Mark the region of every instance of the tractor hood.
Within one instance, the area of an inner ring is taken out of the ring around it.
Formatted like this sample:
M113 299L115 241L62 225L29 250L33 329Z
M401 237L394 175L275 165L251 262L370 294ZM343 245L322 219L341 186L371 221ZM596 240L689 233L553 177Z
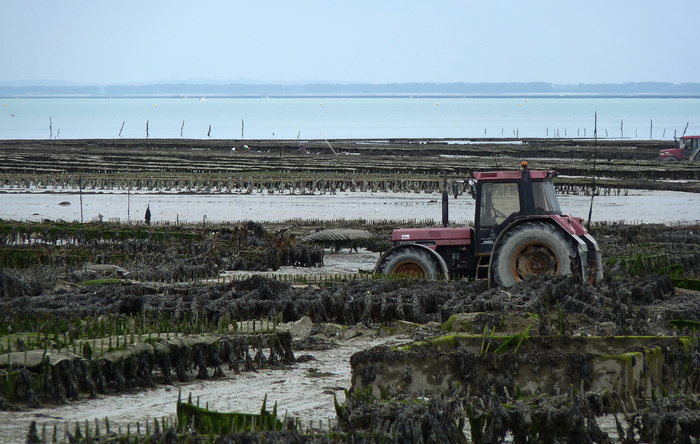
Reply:
M466 245L471 244L472 234L472 229L461 227L453 228L449 227L447 228L418 228L398 229L393 231L392 240L395 244L406 243L413 243L437 245Z
M671 148L673 149L668 149L660 150L658 154L662 157L667 156L678 156L682 155L683 151L683 149L679 148Z

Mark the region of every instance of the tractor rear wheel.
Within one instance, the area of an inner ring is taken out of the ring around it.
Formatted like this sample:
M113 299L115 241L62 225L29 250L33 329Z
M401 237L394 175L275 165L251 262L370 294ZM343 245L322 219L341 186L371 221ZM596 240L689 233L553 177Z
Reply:
M530 222L517 226L507 233L496 248L492 260L492 272L497 285L510 286L530 276L551 276L571 273L572 262L577 256L577 251L566 233L547 223Z
M395 251L387 256L382 262L379 270L382 274L393 275L401 275L409 277L421 278L429 280L435 280L442 274L434 259L429 256L431 254L418 248L404 248Z

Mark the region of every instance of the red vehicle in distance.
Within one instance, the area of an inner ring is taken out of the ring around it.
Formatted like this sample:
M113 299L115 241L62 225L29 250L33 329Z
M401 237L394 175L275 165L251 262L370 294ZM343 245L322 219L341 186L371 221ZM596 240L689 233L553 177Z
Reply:
M676 148L661 150L659 153L659 160L666 161L700 161L700 135L695 135L691 136L682 136L679 140Z

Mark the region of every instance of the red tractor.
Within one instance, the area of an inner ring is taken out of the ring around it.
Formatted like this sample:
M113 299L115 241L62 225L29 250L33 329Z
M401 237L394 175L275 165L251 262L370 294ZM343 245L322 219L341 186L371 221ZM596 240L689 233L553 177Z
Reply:
M676 148L660 150L659 154L659 160L668 161L700 161L700 136L696 135L692 136L683 136L678 140Z
M392 236L393 246L380 256L374 272L389 275L412 275L429 279L467 278L472 279L488 278L490 285L510 286L530 276L549 276L576 273L585 281L592 282L602 279L602 260L597 242L587 231L581 218L562 215L552 180L555 175L554 171L530 171L527 162L523 162L522 170L474 173L474 180L470 181L470 191L476 202L474 228L460 227L447 227L447 193L443 192L443 228L415 228L394 230Z

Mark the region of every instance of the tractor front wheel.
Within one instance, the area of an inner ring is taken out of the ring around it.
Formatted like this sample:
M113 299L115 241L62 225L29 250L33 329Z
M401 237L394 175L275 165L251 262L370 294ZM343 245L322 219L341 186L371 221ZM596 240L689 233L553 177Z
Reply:
M438 279L442 274L434 259L429 256L431 254L418 248L404 248L395 251L387 256L382 262L379 268L379 273L390 275L395 275L433 280Z
M577 253L568 235L551 224L532 222L519 225L506 234L495 250L492 260L492 274L497 284L508 287L530 276L551 276L571 273L572 261L577 257Z

